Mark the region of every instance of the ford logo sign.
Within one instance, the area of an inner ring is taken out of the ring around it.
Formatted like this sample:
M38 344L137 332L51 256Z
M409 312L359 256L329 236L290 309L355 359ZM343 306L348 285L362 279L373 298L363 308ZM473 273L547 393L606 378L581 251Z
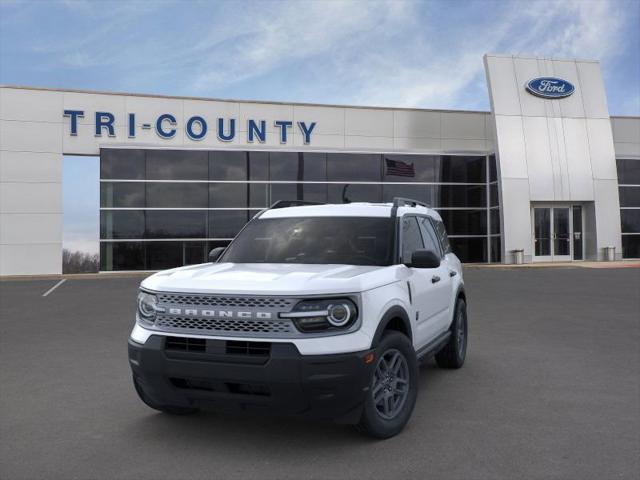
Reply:
M540 97L554 99L568 97L575 91L575 87L569 82L560 78L550 77L541 77L530 80L526 85L526 89L532 94Z

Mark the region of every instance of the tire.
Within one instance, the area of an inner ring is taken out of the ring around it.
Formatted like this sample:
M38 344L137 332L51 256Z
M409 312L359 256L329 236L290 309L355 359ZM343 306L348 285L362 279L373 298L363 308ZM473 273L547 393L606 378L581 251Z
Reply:
M451 326L451 335L447 343L435 356L436 362L439 367L449 369L457 369L463 366L466 356L468 332L468 327L466 306L466 302L460 298L456 303L456 307L454 319Z
M135 389L141 401L151 408L159 411L165 413L173 415L187 415L197 413L199 409L187 407L182 407L166 405L162 405L158 404L153 401L147 396L136 378L134 376L133 381Z
M414 348L410 340L404 335L395 331L385 333L379 345L375 350L376 363L371 373L370 388L366 396L362 416L356 427L359 431L374 438L385 439L396 435L401 432L410 418L416 402L418 387L418 364Z

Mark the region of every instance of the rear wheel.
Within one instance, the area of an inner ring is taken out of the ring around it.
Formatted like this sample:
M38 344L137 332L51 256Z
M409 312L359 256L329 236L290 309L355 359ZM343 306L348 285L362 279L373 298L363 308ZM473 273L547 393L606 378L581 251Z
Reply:
M372 372L370 382L370 388L367 394L361 419L357 426L360 431L368 435L378 438L389 438L399 433L409 420L416 402L417 394L418 365L414 349L409 339L399 332L392 331L385 334L375 351L376 365Z
M451 335L446 345L436 354L435 358L438 366L442 368L453 369L461 368L464 363L466 356L468 330L467 319L466 302L462 299L458 299L456 304L455 315L451 327Z
M133 380L134 386L137 393L141 400L148 406L153 409L160 411L164 413L175 415L187 415L192 414L198 412L198 409L194 408L163 405L158 404L149 398L145 393L143 389L136 378L134 376Z

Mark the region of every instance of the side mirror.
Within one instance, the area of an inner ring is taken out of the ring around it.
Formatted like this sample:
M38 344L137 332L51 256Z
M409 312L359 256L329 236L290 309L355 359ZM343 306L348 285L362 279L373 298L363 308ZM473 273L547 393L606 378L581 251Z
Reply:
M226 247L216 247L209 252L208 257L209 261L215 263L222 254L225 251Z
M437 254L430 250L415 250L412 254L410 267L417 268L438 268L441 263L441 259Z

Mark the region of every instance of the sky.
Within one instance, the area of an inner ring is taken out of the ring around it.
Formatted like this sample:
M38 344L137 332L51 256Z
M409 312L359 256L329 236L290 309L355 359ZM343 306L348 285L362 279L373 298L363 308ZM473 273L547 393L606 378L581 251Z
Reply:
M400 0L338 1L122 1L22 1L0 0L0 84L5 84L236 99L448 109L490 110L482 57L486 53L534 54L547 57L600 59L603 71L611 115L640 115L640 0L470 1L404 1ZM88 161L70 168L78 177L65 173L65 189L80 186L97 167ZM69 202L77 207L82 197L69 194ZM71 165L80 160L70 159L64 165Z

